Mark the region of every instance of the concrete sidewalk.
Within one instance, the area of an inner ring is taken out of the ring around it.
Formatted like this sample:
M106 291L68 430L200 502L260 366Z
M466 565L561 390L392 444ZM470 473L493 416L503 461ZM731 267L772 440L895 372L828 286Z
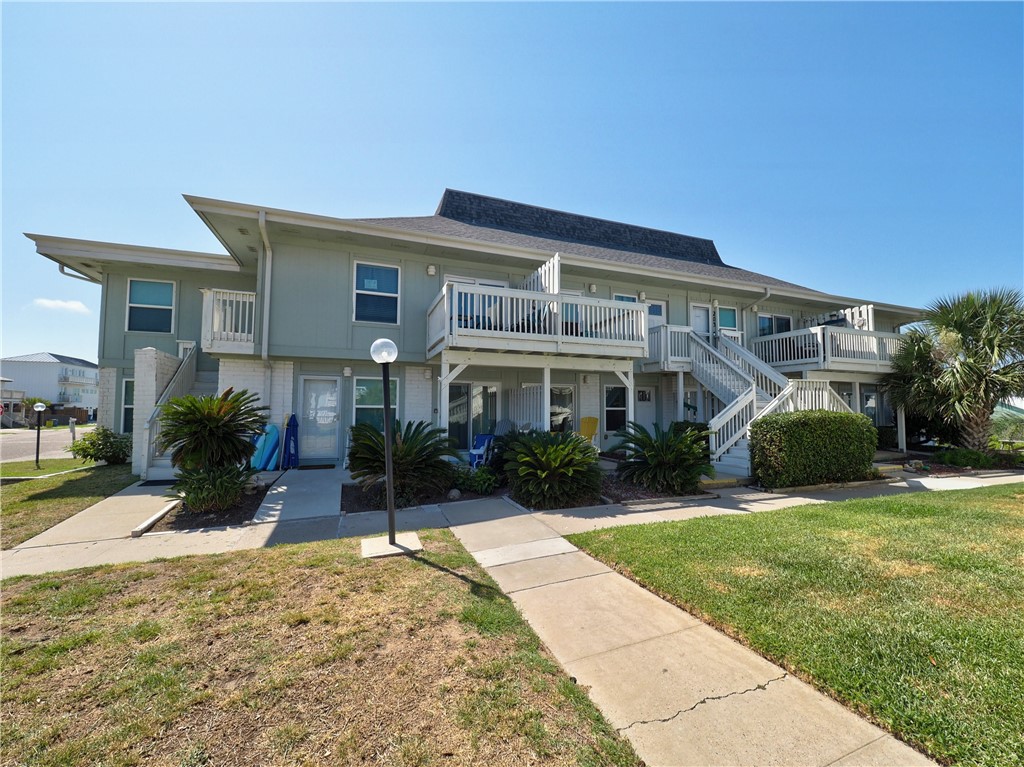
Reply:
M630 741L648 767L663 765L929 765L930 760L746 648L579 551L544 521L551 515L531 514L497 498L444 510L453 532L510 597L562 667L582 685L611 724Z

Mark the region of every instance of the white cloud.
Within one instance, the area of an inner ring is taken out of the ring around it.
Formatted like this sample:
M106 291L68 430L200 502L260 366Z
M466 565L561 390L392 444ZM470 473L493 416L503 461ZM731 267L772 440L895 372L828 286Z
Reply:
M38 307L49 310L63 311L81 314L91 314L91 310L83 303L77 300L65 300L41 298L37 298L33 300L33 304Z

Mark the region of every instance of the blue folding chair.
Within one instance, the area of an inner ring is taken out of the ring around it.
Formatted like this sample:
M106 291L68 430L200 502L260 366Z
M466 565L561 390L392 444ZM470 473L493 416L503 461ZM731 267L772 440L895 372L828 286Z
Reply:
M470 462L471 468L476 468L486 463L489 457L492 442L494 438L494 434L475 434L473 447L469 450Z

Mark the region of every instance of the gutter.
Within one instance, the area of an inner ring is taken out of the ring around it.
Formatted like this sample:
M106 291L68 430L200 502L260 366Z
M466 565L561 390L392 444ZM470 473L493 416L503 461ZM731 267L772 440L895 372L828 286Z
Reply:
M101 284L100 280L88 276L81 273L72 273L66 270L70 267L68 267L62 263L58 263L60 274L75 279L91 283L92 284Z
M264 401L269 407L271 400L272 374L272 365L269 358L270 299L271 293L273 254L266 225L266 210L260 210L258 216L258 223L264 247L265 259L263 290L263 309L261 343L261 356L264 366Z
M753 310L757 311L758 304L768 299L772 294L772 289L768 287L764 289L764 295L751 304L750 304L742 308L744 311L753 309Z

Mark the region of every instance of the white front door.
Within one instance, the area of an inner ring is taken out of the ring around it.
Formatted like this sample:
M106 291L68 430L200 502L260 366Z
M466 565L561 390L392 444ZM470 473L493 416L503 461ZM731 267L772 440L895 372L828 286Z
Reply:
M653 387L635 387L636 397L636 402L634 416L637 423L652 431L656 420L656 404L655 395L656 389Z
M690 304L690 325L696 333L706 339L710 339L711 329L711 306L706 304Z
M662 325L666 323L667 306L666 302L652 300L647 302L648 306L648 326L651 328Z

